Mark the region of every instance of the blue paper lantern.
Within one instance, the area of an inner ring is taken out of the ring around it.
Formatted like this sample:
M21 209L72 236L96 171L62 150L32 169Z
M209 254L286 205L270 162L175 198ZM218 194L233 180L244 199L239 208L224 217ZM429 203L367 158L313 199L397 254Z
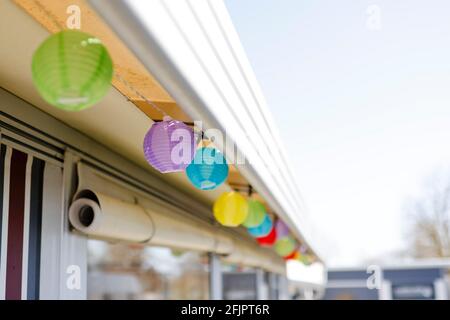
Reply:
M214 189L225 181L228 175L228 166L225 158L221 152L214 148L204 147L197 150L193 161L186 169L186 173L189 179L196 188L203 190L210 190Z
M248 232L253 236L259 238L257 237L262 237L266 236L272 231L273 225L272 219L266 213L266 215L263 221L260 225L256 227L248 228Z

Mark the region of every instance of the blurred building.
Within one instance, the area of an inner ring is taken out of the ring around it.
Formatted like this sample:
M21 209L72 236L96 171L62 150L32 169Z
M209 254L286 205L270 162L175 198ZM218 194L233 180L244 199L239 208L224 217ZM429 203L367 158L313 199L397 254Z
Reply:
M371 266L367 268L330 269L328 272L328 280L323 299L332 300L409 300L413 299L420 300L447 300L450 298L449 283L450 261L434 260L428 261L417 261L395 266Z

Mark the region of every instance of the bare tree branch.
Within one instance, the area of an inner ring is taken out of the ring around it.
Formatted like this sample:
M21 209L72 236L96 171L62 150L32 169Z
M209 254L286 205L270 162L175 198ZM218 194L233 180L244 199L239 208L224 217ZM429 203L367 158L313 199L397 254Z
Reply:
M433 176L426 185L424 192L424 196L410 200L405 210L410 223L409 230L410 253L417 258L434 257L450 257L450 175L442 172Z

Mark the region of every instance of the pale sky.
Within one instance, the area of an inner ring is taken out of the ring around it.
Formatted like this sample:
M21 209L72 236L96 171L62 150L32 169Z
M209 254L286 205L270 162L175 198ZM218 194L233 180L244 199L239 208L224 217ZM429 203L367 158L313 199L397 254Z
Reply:
M399 249L404 245L406 220L402 209L407 198L418 193L424 180L438 168L450 166L450 0L357 0L225 0L226 4L285 143L298 183L314 224L327 238L323 252L329 265L354 265ZM368 10L373 13L368 23Z

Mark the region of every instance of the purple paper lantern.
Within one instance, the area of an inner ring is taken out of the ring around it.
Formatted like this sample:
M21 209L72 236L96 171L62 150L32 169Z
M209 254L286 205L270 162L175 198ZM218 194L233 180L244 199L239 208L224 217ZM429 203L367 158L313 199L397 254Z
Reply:
M148 163L161 173L177 172L185 170L188 165L192 162L195 150L195 142L193 129L180 121L174 120L167 116L160 122L154 123L145 136L143 146L145 157Z
M282 221L283 220L278 219L275 224L275 227L277 235L277 239L283 238L288 236L290 233L288 226Z
M302 245L299 246L299 253L303 255L308 253L308 248L307 246L302 244Z

